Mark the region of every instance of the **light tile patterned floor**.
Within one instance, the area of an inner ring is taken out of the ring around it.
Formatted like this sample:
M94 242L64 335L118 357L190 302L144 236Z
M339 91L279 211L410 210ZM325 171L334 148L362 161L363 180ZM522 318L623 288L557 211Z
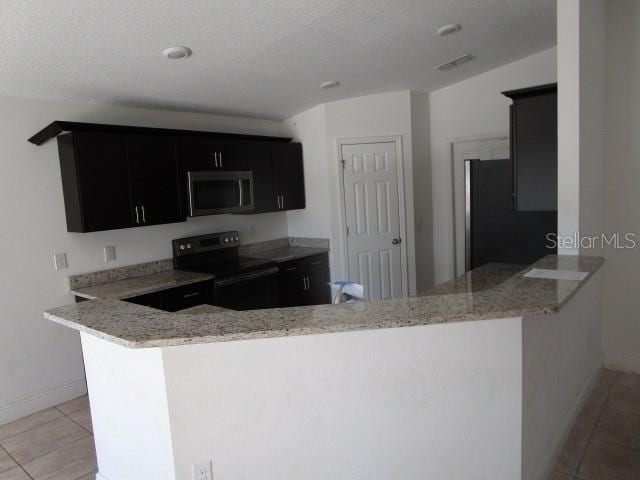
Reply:
M640 376L605 370L594 390L582 409L564 446L551 480L640 480Z
M551 480L640 480L640 376L605 370L594 390L581 411L562 451ZM84 396L0 427L0 480L93 480L97 469L88 398Z
M97 467L88 398L84 396L46 410L42 411L0 427L0 480L94 480Z

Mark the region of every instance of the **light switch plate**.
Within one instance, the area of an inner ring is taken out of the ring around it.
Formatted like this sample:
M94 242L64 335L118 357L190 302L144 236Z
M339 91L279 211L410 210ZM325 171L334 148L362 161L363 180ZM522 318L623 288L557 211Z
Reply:
M54 261L55 269L59 271L60 270L67 269L68 265L66 253L57 253L59 254L54 254Z
M104 254L105 262L109 262L117 260L116 259L116 253L115 246L105 246L104 249Z
M193 480L213 480L212 471L212 466L210 460L205 460L207 461L202 461L194 462L192 466L193 470Z

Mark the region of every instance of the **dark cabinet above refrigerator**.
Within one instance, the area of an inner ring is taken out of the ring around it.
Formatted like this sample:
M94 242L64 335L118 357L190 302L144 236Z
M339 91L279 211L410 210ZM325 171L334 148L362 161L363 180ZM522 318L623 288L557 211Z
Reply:
M504 92L503 94L514 101L510 107L512 191L514 209L518 211L557 211L558 162L557 155L557 84L551 84Z

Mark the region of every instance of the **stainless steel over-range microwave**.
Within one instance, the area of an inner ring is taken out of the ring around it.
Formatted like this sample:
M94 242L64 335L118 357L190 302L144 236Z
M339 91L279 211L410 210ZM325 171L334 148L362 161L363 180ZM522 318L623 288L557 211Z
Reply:
M196 216L229 213L247 212L254 209L253 186L253 173L249 171L190 171L188 177L189 216Z

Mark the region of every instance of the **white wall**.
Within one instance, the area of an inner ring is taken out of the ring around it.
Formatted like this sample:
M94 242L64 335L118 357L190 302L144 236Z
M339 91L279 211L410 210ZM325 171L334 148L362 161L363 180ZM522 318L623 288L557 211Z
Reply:
M602 366L602 318L600 313L602 306L603 271L598 271L558 314L527 317L523 318L523 455L522 480L547 480L560 450L584 402L591 392Z
M640 45L640 3L635 0L609 0L607 4L606 87L607 95L605 123L606 129L605 145L606 169L606 232L631 232L640 233L640 166L640 52L634 46ZM640 244L634 250L623 250L607 249L606 254L604 345L606 363L610 366L640 372L640 296L638 292L638 272L640 268ZM640 236L635 239L640 242Z
M89 391L94 436L101 478L112 480L137 480L141 479L174 480L174 461L170 421L162 354L160 348L134 349L123 347L88 334L81 334ZM138 435L131 435L132 430Z
M570 236L578 232L583 236L598 235L604 228L604 129L605 71L605 3L601 0L568 0L558 3L558 171L559 175L558 192L558 234ZM562 249L564 254L577 254L581 249L577 245ZM591 249L589 253L594 254L600 253Z
M437 325L163 348L177 479L188 479L192 461L212 458L214 478L237 479L241 478L319 480L331 479L374 480L401 479L472 479L511 480L519 478L521 463L522 356L521 322L518 318Z
M552 48L431 93L429 94L430 110L432 183L433 187L433 207L434 279L436 284L450 279L454 274L452 182L451 173L451 143L456 141L501 136L507 136L509 132L509 100L500 93L502 91L555 82L556 78L556 49Z
M292 117L285 121L285 127L294 140L302 143L303 152L306 204L306 210L287 212L288 231L290 236L330 238L332 234L331 227L331 220L335 212L328 207L327 191L330 183L329 174L330 170L327 159L326 128L326 118L324 105L320 105Z
M558 50L557 54L558 70L558 236L570 236L579 231L580 175L580 77L579 0L566 0L557 3L557 22ZM563 254L577 254L578 248L567 248L562 246Z
M308 142L309 146L305 153L305 171L318 176L309 177L311 182L317 182L307 200L311 207L308 212L297 214L293 212L287 214L292 223L291 234L314 224L314 231L330 232L331 245L332 273L333 278L345 278L346 266L344 262L343 225L340 213L339 175L337 149L337 140L343 138L398 135L402 137L404 169L407 234L406 245L409 269L409 293L415 293L415 245L414 222L412 135L411 120L411 95L408 90L360 97L328 103L297 115L287 120L284 125L298 141ZM325 134L324 147L319 136ZM324 128L321 122L324 114Z
M171 239L187 235L238 227L244 241L258 241L287 235L287 219L284 213L250 216L224 216L206 217L177 224L86 234L67 234L65 219L56 140L37 147L25 140L53 120L64 120L275 135L284 135L281 122L200 114L159 111L91 104L43 101L0 97L0 163L3 173L0 177L0 217L3 227L0 236L0 249L5 255L0 280L0 424L83 393L84 389L84 374L78 335L70 330L44 320L42 310L72 302L66 279L69 274L96 270L171 257ZM56 272L53 267L53 253L68 252L69 270ZM118 258L117 262L104 263L102 249L106 245L116 245Z

